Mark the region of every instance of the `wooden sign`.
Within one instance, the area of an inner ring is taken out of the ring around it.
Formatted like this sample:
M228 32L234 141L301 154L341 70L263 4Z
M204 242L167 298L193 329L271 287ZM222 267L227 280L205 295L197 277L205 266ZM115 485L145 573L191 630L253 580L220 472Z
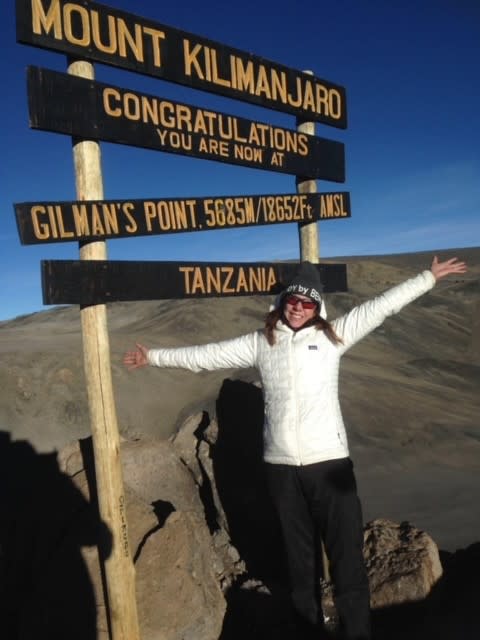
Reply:
M246 52L141 17L92 2L71 2L67 0L16 0L17 41L23 43L65 53L74 57L103 63L270 108L336 127L346 128L347 121L345 89L338 85Z
M88 260L80 261L54 260L41 262L43 299L44 304L71 304L90 305L116 301L124 301L260 295L278 294L294 276L299 263L222 263L106 261ZM346 264L322 264L317 265L325 292L347 291Z
M285 173L313 179L318 178L340 182L345 181L344 144L295 131L153 96L61 73L29 66L28 73L28 86L30 126L35 129L47 130L87 139L101 140Z
M349 192L334 192L328 193L227 196L215 196L204 198L181 198L137 200L116 200L60 202L32 202L14 204L19 234L22 244L39 244L79 240L108 239L198 231L295 222L302 224L323 220L346 219L351 216Z

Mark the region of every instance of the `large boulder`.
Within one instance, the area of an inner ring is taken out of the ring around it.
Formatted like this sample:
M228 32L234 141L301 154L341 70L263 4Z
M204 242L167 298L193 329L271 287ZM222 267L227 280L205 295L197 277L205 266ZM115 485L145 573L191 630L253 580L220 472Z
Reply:
M16 517L11 519L11 535L2 537L2 546L9 555L11 568L1 566L2 577L7 576L12 594L12 607L7 606L8 626L5 630L14 630L21 640L68 638L72 640L108 640L108 622L99 552L108 554L112 536L105 524L98 528L92 444L91 438L69 445L57 455L37 456L30 447L22 456L27 465L37 464L36 484L26 483ZM121 449L126 509L131 554L136 567L136 594L142 640L217 640L220 636L227 605L222 588L226 578L226 566L222 556L228 549L235 556L227 534L211 536L195 478L168 441L147 439L122 442ZM45 517L36 517L37 511Z
M407 522L397 523L384 519L377 519L364 526L364 556L370 585L370 606L373 611L399 611L402 607L406 607L403 622L408 618L407 611L410 606L427 600L442 577L443 571L438 548L430 536ZM323 612L329 626L336 627L337 615L334 603L334 591L332 583L327 580L321 584ZM388 633L393 632L387 625Z
M369 522L364 531L364 555L369 576L372 609L414 602L425 599L442 576L443 571L437 546L430 536L407 522L397 523L382 519Z
M203 518L196 512L175 512L169 516L164 526L156 531L146 540L136 565L137 575L137 600L143 640L217 640L220 635L226 608L226 603L218 581L218 568L212 541Z

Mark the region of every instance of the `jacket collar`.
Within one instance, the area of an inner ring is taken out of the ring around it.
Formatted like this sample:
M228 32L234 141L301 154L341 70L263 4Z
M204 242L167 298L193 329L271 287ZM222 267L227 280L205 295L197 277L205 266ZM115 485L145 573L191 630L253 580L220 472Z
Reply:
M316 332L316 328L315 325L310 325L299 329L295 331L280 319L279 319L275 325L275 329L280 332L290 334L301 334L302 336L307 335L311 333Z

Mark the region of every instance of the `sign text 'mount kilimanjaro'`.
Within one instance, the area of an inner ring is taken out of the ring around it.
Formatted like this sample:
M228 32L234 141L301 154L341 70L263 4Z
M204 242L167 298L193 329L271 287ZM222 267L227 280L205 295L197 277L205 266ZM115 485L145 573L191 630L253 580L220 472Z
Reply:
M242 227L295 222L302 224L325 220L346 219L351 216L349 192L229 196L216 196L201 198L180 198L133 200L111 200L60 202L32 202L15 204L17 223L20 239L23 244L36 244L91 239L107 239Z
M141 17L92 2L73 2L65 0L16 0L17 40L23 43L63 52L72 56L108 64L196 88L293 114L300 117L345 129L347 122L345 91L343 87L263 58Z
M36 67L28 67L28 88L30 123L31 127L79 137L118 143L296 175L304 178L329 180L340 182L345 180L344 144L338 142L267 124L122 88Z
M293 277L298 267L297 263L231 263L153 262L80 260L76 261L62 260L45 261L41 262L43 299L44 304L77 304L86 305L117 301L124 301L258 295L274 295L279 293ZM347 291L346 264L320 264L315 266L318 270L325 292Z

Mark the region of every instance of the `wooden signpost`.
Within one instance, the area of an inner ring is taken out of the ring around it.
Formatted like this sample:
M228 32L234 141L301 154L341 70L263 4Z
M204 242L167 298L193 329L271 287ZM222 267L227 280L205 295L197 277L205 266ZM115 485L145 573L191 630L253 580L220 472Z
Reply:
M35 67L28 67L29 114L31 127L79 137L129 145L278 172L342 182L345 178L344 147L341 143L258 122L121 88Z
M23 244L79 241L80 260L42 261L42 286L45 304L80 304L85 368L94 453L100 516L113 534L112 552L103 559L111 640L140 640L135 594L135 574L129 546L118 429L113 394L105 302L127 300L276 294L293 274L295 263L108 262L105 239L295 222L312 237L318 221L349 218L351 214L348 192L317 193L315 179L345 182L344 144L315 136L315 122L345 129L347 121L345 90L339 85L195 35L87 0L16 0L17 41L72 56L67 74L31 67L28 71L28 92L31 126L72 136L77 198L74 202L23 202L15 205L19 235ZM104 200L99 140L296 175L298 193L194 198L157 198L137 200ZM92 60L292 114L300 121L295 131L95 81ZM347 290L345 265L317 265L326 292ZM318 264L318 243L301 240L301 258Z
M94 239L108 239L166 234L289 223L315 223L319 221L346 219L351 216L350 199L348 192L329 192L325 193L249 195L241 196L214 196L199 198L154 198L142 200L109 200L45 202L28 202L14 204L20 241L24 244L39 244Z
M61 52L73 57L82 58L121 68L288 113L339 128L347 128L347 119L345 89L339 85L211 40L164 25L142 17L92 2L61 0L16 0L17 28L17 40L23 43Z
M120 301L261 295L274 295L279 293L293 277L297 267L296 263L243 263L128 261L95 260L83 261L56 260L50 261L43 260L42 265L42 284L44 304L69 304L92 305L108 302ZM323 264L317 266L326 293L345 291L347 287L346 268L344 264Z

